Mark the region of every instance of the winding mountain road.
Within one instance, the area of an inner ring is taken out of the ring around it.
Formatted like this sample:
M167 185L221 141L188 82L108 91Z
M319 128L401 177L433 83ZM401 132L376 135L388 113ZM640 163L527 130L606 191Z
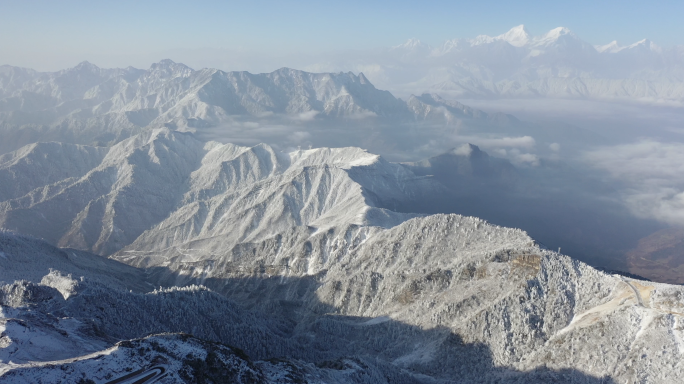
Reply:
M148 384L153 383L166 376L167 375L168 367L167 365L156 365L145 369L144 368L108 382L105 384Z

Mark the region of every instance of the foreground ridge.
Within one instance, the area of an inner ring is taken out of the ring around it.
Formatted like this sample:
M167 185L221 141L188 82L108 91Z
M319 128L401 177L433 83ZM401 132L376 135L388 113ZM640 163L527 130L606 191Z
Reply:
M453 215L434 215L410 219L393 227L359 231L360 227L297 235L306 239L299 251L291 250L289 254L274 252L273 245L296 241L292 233L238 247L241 252L207 262L172 263L150 269L149 281L156 285L184 284L190 287L156 290L146 294L118 290L86 279L80 281L53 271L39 283L19 282L5 286L3 303L5 364L12 361L25 365L4 365L5 377L29 377L45 369L34 363L35 347L25 341L20 324L34 324L32 340L50 340L57 347L74 338L89 340L91 351L104 357L113 354L96 352L114 341L132 339L163 330L183 331L238 347L257 360L288 357L287 367L300 367L305 382L318 382L317 377L335 377L341 382L372 382L362 377L394 377L374 382L422 382L428 377L439 382L478 382L548 380L559 382L670 382L681 377L682 334L680 325L684 311L682 287L636 280L600 272L580 262L540 247L521 230L494 226L476 218ZM43 361L77 359L60 363L76 374L92 375L115 358L78 357L77 349L58 348ZM151 348L137 364L142 367L158 354L169 361L177 358ZM22 247L1 249L9 262L23 259ZM286 372L284 366L256 363L263 371ZM49 319L48 313L61 313L74 320ZM16 235L6 234L0 244L9 244ZM175 373L190 369L187 363L179 363ZM201 281L212 290L191 284ZM322 267L309 269L315 259ZM198 359L212 360L197 351ZM119 322L121 315L132 323Z

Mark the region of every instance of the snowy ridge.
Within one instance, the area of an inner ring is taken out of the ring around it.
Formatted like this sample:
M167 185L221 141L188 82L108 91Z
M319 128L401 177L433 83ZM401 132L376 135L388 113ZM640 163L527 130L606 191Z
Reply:
M682 377L684 287L640 281L606 273L538 245L524 230L495 226L481 219L452 214L425 215L405 213L442 193L438 180L456 175L491 182L515 177L515 169L506 161L491 158L470 144L419 163L394 164L360 148L320 148L283 153L263 144L250 147L198 141L193 134L152 128L106 149L49 143L30 146L0 157L0 177L22 186L4 189L0 207L0 226L70 248L57 248L44 241L6 231L0 233L0 341L0 373L3 379L30 380L44 373L54 383L79 377L113 380L120 374L165 365L169 381L186 380L211 371L210 366L272 382L288 377L307 382L397 383L510 382L676 382ZM477 114L464 106L449 102L450 113ZM75 160L84 163L55 176L54 170ZM199 339L177 335L148 336L166 332L184 332ZM25 181L17 178L31 175L34 166L38 177ZM420 96L432 104L435 96Z
M531 36L521 24L498 36L481 35L471 39L460 38L449 40L434 48L408 43L386 50L385 55L363 55L347 60L347 66L354 65L360 68L373 66L376 85L400 94L418 94L429 91L453 98L586 98L604 100L680 104L684 97L682 78L684 63L680 54L681 47L665 49L646 39L624 46L616 42L594 47L566 28L558 27L538 36Z
M424 119L419 115L414 114L404 101L383 90L376 89L362 73L312 73L286 68L269 73L226 72L215 69L194 70L182 64L164 60L151 66L148 70L128 69L102 69L86 62L70 69L53 73L40 73L25 69L3 66L0 72L0 130L6 139L0 145L0 153L15 150L29 143L41 141L55 141L104 146L113 144L141 132L144 127L156 128L167 127L182 131L204 132L213 128L233 124L237 121L270 121L278 123L325 124L355 120L388 120L405 123ZM435 115L432 120L442 123L452 122L449 118L438 119Z
M36 188L67 179L82 177L89 170L101 162L107 152L107 148L88 147L52 142L50 143L38 143L25 146L18 151L0 156L0 201L20 197Z
M54 269L76 277L87 276L116 288L139 291L147 291L150 286L144 282L144 272L123 264L85 252L72 249L61 249L47 244L40 240L6 231L0 229L0 267L2 271L0 275L0 282L10 283L16 280L22 280L38 284Z
M624 46L614 42L595 48L566 28L559 27L539 36L531 36L522 25L498 36L479 36L473 39L454 39L434 48L415 40L378 52L345 57L338 73L313 73L285 68L270 73L228 72L208 68L197 70L165 59L147 69L104 69L86 62L62 71L47 73L7 66L0 67L0 130L4 139L0 146L0 153L11 151L33 142L54 140L79 144L111 145L138 133L145 127L158 128L164 126L183 131L203 132L237 123L263 121L275 123L320 124L358 119L373 121L453 123L455 116L465 116L440 101L439 105L411 96L429 92L452 98L576 98L680 104L684 98L682 47L665 49L646 39ZM406 97L409 103L375 87L363 73L349 73L349 69L373 68L368 76L379 86Z
M466 344L483 344L488 346L493 364L513 367L525 371L537 369L541 364L556 370L579 368L585 373L601 377L608 375L618 382L627 382L653 374L653 382L675 381L681 369L681 336L676 328L683 316L682 288L607 275L575 260L540 248L523 231L493 226L478 219L449 215L435 215L410 220L390 229L367 232L362 236L349 231L320 233L308 238L310 248L303 246L299 252L283 252L270 242L255 244L230 258L218 260L208 269L199 264L185 265L174 281L193 282L192 276L210 281L220 276L227 281L245 276L292 275L323 272L314 295L340 315L368 318L368 326L392 321L427 329L446 328L408 348L390 343L386 356L398 366L432 375L441 370L448 377L470 377L477 368L464 368L450 352L449 334L458 334ZM247 284L217 283L214 288L253 306L269 308L275 303L267 297L255 298L256 291ZM323 268L310 269L311 260L323 263ZM653 351L637 359L640 347ZM632 369L624 369L624 361L631 361ZM267 270L259 272L258 265L267 265ZM598 354L593 340L600 340ZM290 241L283 236L282 243Z
M544 381L565 382L676 382L682 370L680 324L684 315L682 287L645 282L603 273L573 259L541 248L521 230L493 226L477 218L454 215L435 215L412 219L392 228L367 232L362 239L333 231L305 236L312 247L280 256L270 240L241 249L244 253L226 263L227 257L215 260L214 267L198 275L200 264L187 264L171 276L190 284L200 278L240 305L202 287L172 288L141 294L114 290L88 280L77 282L53 272L38 285L14 283L24 291L22 302L3 299L4 317L36 322L23 308L32 308L32 313L70 313L74 320L33 326L33 341L50 339L53 345L68 345L77 337L88 339L94 355L73 359L74 348L38 355L22 335L17 320L5 320L4 340L16 357L24 356L26 363L3 366L4 378L29 377L49 368L28 361L52 360L52 366L71 365L76 373L94 377L123 365L150 366L155 356L163 356L168 363L181 359L170 351L185 350L182 341L193 346L194 340L175 336L151 337L163 346L166 338L178 348L152 348L147 353L119 354L143 341L125 342L111 350L101 347L109 343L87 329L103 329L116 340L140 337L161 328L194 333L241 348L258 360L286 354L292 366L315 363L323 371L308 371L313 375L350 374L349 370L327 371L329 362L356 356L357 366L377 382L488 382L504 380L516 382ZM306 259L324 256L326 269L315 273L313 280L307 278ZM72 371L50 368L55 383ZM118 314L137 320L138 324L119 323ZM347 376L339 382L367 382L353 376ZM68 296L49 290L54 288L71 291ZM285 243L291 240L285 235L278 241ZM286 310L297 302L297 311ZM151 278L169 278L164 273ZM311 376L304 382L319 382ZM199 311L187 311L188 304Z
M128 139L104 151L88 147L76 147L101 155L91 160L91 165L101 159L92 169L68 171L64 180L38 179L23 184L30 192L9 194L0 205L0 225L49 240L56 244L108 255L130 245L137 251L175 246L200 238L223 236L224 240L235 244L269 237L295 226L323 228L345 224L392 226L398 218L397 214L378 216L375 211L387 205L409 200L439 188L435 182L418 178L409 171L357 148L319 149L282 154L263 144L251 148L200 142L190 135L164 129L152 130ZM40 156L51 157L62 148L57 145L41 145L39 149L21 151L6 156L18 160L4 163L0 175L16 175L17 164L28 163L28 157L40 149Z

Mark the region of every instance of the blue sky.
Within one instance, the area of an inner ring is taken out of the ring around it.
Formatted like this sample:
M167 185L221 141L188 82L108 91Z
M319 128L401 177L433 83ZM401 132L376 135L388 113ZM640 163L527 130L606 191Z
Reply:
M364 1L190 1L0 1L0 64L22 65L42 69L56 69L85 60L99 59L103 66L131 61L131 65L142 66L152 52L162 53L179 49L219 49L269 53L303 52L308 53L354 49L367 49L398 44L413 36L433 45L455 37L474 37L480 34L496 35L523 23L534 36L559 26L567 27L591 44L603 44L615 40L624 45L647 37L664 47L684 43L684 1L581 1Z

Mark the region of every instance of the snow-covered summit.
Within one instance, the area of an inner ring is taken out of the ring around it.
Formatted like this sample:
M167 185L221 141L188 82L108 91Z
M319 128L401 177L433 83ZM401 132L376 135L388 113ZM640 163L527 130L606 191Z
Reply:
M165 59L157 63L152 64L146 74L146 77L152 77L156 79L171 79L179 77L183 77L183 78L191 76L195 71L191 68L181 63L176 63L169 59Z
M624 47L621 47L615 40L605 45L599 45L595 46L596 50L600 53L616 53L620 51Z
M534 39L533 44L537 46L542 45L548 45L556 42L560 39L566 37L570 37L578 39L576 35L566 27L558 27L551 30L543 35L539 36Z
M648 39L643 39L639 41L634 43L627 46L621 46L615 41L605 45L595 47L598 52L603 53L609 53L613 54L621 52L628 52L646 54L650 52L662 53L662 48L654 43Z
M615 41L605 45L592 46L566 27L558 27L537 36L530 35L523 25L519 25L500 35L480 35L474 38L459 38L448 40L428 53L411 56L403 56L399 61L386 60L380 64L383 83L403 89L437 92L455 97L472 98L520 98L540 97L563 98L597 98L603 100L662 100L679 101L684 100L684 85L680 80L684 62L678 48L665 49L648 40L643 40L627 46L621 46Z
M481 35L469 41L472 46L491 44L497 42L505 42L517 48L534 47L543 47L555 44L561 39L570 38L580 40L577 36L567 28L563 27L555 28L540 36L530 36L524 25L519 25L500 35L492 37L487 35Z
M518 47L524 46L529 42L530 36L526 29L524 25L520 25L513 28L507 32L497 37L499 39L506 41L512 45Z
M312 166L324 164L338 167L343 169L347 169L358 166L370 165L379 161L381 156L369 153L365 150L355 147L347 148L320 148L305 150L299 150L289 153L291 160L293 166Z
M424 43L420 40L416 38L411 38L402 44L397 45L391 48L394 49L404 49L408 50L423 49L430 49L431 47L427 44Z
M151 130L123 141L105 151L90 147L47 144L30 147L2 157L0 177L12 185L19 181L25 188L0 190L4 201L0 202L0 226L39 236L60 245L109 254L137 242L139 248L177 246L200 238L224 236L228 242L249 241L271 236L294 226L326 227L353 224L386 226L401 220L399 214L386 218L377 215L386 205L405 202L438 188L434 182L420 179L399 165L389 163L378 156L358 148L319 148L282 154L263 144L248 147L199 141L191 135L164 129ZM17 175L30 175L31 171L18 172L32 163L31 158L46 159L45 164L36 161L37 170L51 177L39 177L34 180L16 180ZM75 168L68 162L75 156L84 157L90 169ZM65 167L62 178L50 171L55 167ZM73 151L76 155L64 156L66 150ZM60 223L72 222L68 227Z
M505 33L494 37L491 37L487 35L480 35L470 41L471 45L477 45L490 44L499 41L507 42L513 46L518 47L522 47L527 45L530 40L530 36L527 31L524 25L520 25L515 27L514 27Z
M662 48L654 43L648 39L643 39L630 45L624 48L630 50L634 50L638 49L644 51L650 51L658 53L662 53Z

